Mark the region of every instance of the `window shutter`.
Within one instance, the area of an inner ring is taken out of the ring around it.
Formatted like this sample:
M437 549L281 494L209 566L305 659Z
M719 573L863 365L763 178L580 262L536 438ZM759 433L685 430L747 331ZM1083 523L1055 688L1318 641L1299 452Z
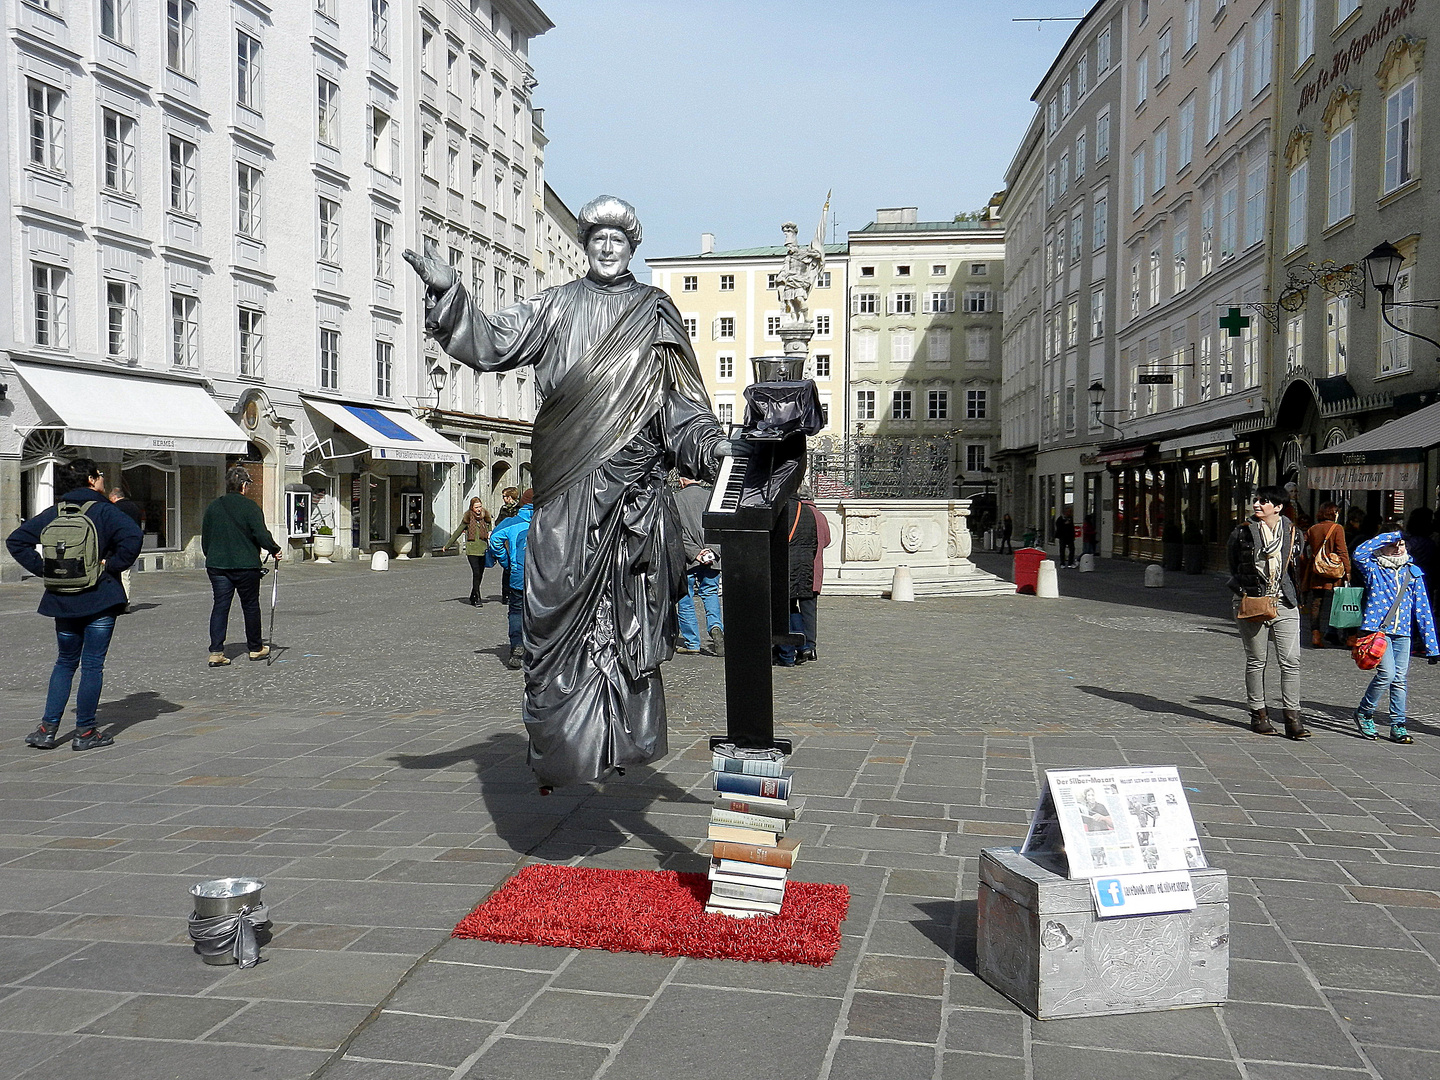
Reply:
M859 314L859 294L855 292L852 292L850 302L850 312L852 316Z
M895 310L895 301L894 292L886 293L886 314L894 314Z
M716 341L720 340L720 320L717 316L712 322L712 340Z
M391 176L398 176L400 172L401 155L399 134L399 124L396 117L392 115L387 126L390 133L390 158L387 171Z

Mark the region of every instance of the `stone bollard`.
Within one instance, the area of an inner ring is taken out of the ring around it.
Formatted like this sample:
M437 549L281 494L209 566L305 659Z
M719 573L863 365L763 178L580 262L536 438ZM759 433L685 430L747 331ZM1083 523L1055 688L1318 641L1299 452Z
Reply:
M1058 577L1055 563L1051 560L1045 559L1040 562L1037 571L1036 598L1059 598Z
M1144 586L1148 588L1162 588L1164 585L1164 568L1159 564L1150 564L1145 568L1144 582Z
M908 564L900 564L895 568L892 582L891 597L892 601L907 602L915 602L913 579Z
M1095 555L1092 553L1085 553L1080 556L1078 567L1079 572L1086 573L1095 572Z
M377 550L372 554L371 561L371 571L388 571L389 567L389 553L382 550Z

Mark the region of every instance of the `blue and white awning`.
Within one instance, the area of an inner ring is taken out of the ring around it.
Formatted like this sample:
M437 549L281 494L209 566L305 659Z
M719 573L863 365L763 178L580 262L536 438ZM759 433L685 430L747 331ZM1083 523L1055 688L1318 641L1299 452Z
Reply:
M403 411L333 401L305 398L305 405L365 445L373 459L443 463L465 463L467 456L461 447Z

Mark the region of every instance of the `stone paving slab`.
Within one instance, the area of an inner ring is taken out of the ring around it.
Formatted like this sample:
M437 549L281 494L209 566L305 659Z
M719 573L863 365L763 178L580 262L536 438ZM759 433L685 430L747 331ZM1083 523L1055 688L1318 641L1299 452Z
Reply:
M10 732L0 755L0 1076L384 1078L709 1077L882 1078L1244 1077L1250 1080L1440 1077L1440 746L1434 670L1412 669L1413 747L1355 739L1346 718L1364 683L1343 652L1304 650L1305 710L1317 737L1303 744L1251 735L1240 699L1241 653L1215 579L1175 579L1163 590L1144 590L1135 567L1062 577L1063 600L1010 597L900 603L823 597L820 663L776 672L777 712L795 739L802 850L796 878L847 884L853 896L839 956L827 969L528 947L447 939L449 927L526 861L702 870L708 733L723 729L718 661L682 656L665 669L671 707L671 756L620 781L537 797L515 715L521 684L490 649L505 636L498 603L474 611L453 601L469 582L457 560L424 560L380 576L353 566L288 567L284 664L203 668L204 576L188 572L143 577L147 608L117 631L101 716L119 738L103 753L35 752L18 743L38 709L53 649L33 611L34 586L0 586L1 718ZM1051 1022L1033 1021L974 976L976 859L984 847L1019 843L1045 767L1179 764L1211 861L1232 874L1232 994L1225 1008ZM260 873L276 925L265 963L249 971L201 965L184 935L190 882L222 873ZM982 632L989 646L982 664L961 643Z

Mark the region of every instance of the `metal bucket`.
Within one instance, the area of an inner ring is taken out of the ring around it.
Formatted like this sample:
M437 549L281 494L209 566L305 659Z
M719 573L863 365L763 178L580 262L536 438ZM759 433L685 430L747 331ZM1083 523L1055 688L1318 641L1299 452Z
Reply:
M758 383L791 382L801 381L804 377L805 356L770 355L750 358L754 374L754 381Z
M194 911L198 918L211 918L239 913L243 909L258 906L265 883L259 879L230 877L201 882L191 887L190 891L194 899Z

